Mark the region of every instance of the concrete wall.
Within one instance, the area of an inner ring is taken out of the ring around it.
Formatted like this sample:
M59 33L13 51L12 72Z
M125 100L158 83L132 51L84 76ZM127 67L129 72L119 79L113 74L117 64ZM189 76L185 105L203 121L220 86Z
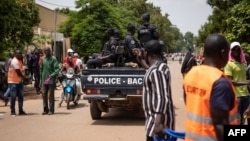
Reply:
M66 20L67 20L68 17L65 15L59 13L55 11L42 6L37 4L37 5L39 8L39 14L41 21L38 27L42 29L41 31L44 32L51 32L51 33L55 31L55 25L56 23L56 28L58 28L60 24Z
M37 5L39 9L39 15L41 20L38 26L36 27L34 27L34 32L36 36L38 36L42 34L49 35L51 35L52 38L54 38L52 34L58 29L60 24L68 19L68 17L66 15L62 14L50 9L45 7L38 4ZM64 38L63 53L63 57L67 54L65 53L68 48L72 48L71 47L70 39L68 38ZM50 45L45 45L48 46L52 46Z

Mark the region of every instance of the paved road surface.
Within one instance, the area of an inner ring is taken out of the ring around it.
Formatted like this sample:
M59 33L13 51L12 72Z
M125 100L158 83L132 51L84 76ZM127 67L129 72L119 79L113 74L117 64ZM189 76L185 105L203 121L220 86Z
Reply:
M11 117L9 106L3 107L4 103L0 102L0 141L71 141L96 141L100 140L105 141L145 141L144 120L143 113L140 113L132 111L127 111L120 109L113 109L108 113L104 113L102 120L92 120L89 111L89 104L84 100L80 100L79 105L75 108L72 104L72 109L68 110L66 108L66 103L63 103L62 108L55 108L55 115L41 115L42 111L42 102L41 95L36 95L33 86L25 86L25 94L24 109L28 115L26 116L21 116ZM180 72L180 66L177 61L172 63L170 60L169 65L172 75L172 85L173 97L176 108L176 119L177 121L176 130L183 131L184 119L185 111L182 96L182 78ZM58 100L62 89L60 89L56 91L56 105L58 104Z

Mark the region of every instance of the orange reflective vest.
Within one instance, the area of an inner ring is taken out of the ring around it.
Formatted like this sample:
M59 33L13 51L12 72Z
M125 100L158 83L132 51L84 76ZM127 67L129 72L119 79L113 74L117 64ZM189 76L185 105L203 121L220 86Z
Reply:
M22 77L18 76L18 75L13 66L12 63L11 63L9 67L8 76L8 83L19 83L24 79ZM15 56L12 60L12 61L17 60L19 64L20 71L23 72L23 65L22 61L18 60Z
M204 65L195 66L189 71L185 77L184 82L184 88L186 95L186 115L185 128L186 130L185 141L217 141L215 129L213 125L211 116L210 111L210 99L213 85L217 80L223 76L227 78L222 71L213 67L208 66ZM238 125L237 116L237 108L238 103L236 97L234 99L234 104L233 108L229 111L229 125ZM229 82L232 88L234 92L234 87L230 80Z

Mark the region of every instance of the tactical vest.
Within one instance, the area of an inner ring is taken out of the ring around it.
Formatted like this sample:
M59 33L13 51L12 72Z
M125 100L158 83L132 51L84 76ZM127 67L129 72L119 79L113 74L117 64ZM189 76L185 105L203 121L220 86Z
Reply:
M223 72L218 69L208 66L203 65L199 66L195 66L189 71L185 77L184 82L184 87L186 95L186 117L185 128L186 130L185 141L217 141L215 129L212 120L210 112L210 100L212 89L213 84L219 79L223 76L223 77L227 78L223 73ZM233 108L229 111L229 125L238 125L237 116L237 100L234 95L234 104ZM230 81L227 81L230 83L234 92L234 87ZM210 72L204 75L204 72ZM197 78L199 80L197 83Z
M140 27L138 33L139 31L140 41L141 45L143 46L149 41L153 39L154 39L153 36L153 31L154 33L153 29L154 29L152 25L150 24L148 25L143 25Z

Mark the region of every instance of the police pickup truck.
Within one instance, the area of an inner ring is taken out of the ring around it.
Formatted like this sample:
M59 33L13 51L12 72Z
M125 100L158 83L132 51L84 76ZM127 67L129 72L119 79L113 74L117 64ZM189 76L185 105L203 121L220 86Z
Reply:
M93 120L101 118L102 112L108 112L110 108L120 107L132 110L137 110L135 109L142 110L142 89L143 79L145 72L142 68L120 67L108 67L100 69L86 69L82 71L81 81L84 94L83 99L88 100L90 104L90 113Z

